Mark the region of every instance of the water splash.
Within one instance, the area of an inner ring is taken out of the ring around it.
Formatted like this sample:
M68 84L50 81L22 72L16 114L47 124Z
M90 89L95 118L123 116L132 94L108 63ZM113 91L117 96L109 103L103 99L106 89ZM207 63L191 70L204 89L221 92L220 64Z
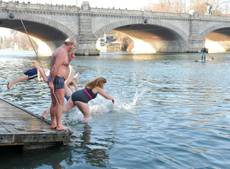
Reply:
M75 107L72 111L65 114L64 113L64 118L63 122L68 126L73 126L77 124L78 123L83 121L83 114L76 108Z
M132 100L130 101L119 99L118 98L117 102L114 107L115 111L127 111L132 112L132 109L137 105L140 98L142 97L146 90L144 89L143 88L141 92L139 92L136 88L136 91Z
M97 102L93 102L90 106L90 110L91 114L99 114L113 112L121 112L125 111L132 112L132 109L137 105L140 98L142 97L146 90L144 88L140 93L136 88L136 91L131 101L129 100L122 99L118 97L115 97L115 104L113 104L110 102L106 101L102 99L98 99L98 101Z
M105 113L109 113L110 112L114 109L114 105L111 103L104 103L100 104L90 105L90 110L91 114Z
M107 100L106 100L100 96L98 96L98 99L94 100L93 101L89 103L89 105L91 116L93 116L107 113L112 112L132 112L133 108L137 105L139 100L143 95L146 91L146 89L142 89L142 91L140 92L136 89L135 93L131 101L117 98L115 98L115 104L113 104ZM83 114L76 108L75 107L72 111L64 115L65 117L64 123L69 126L72 126L77 124L78 123L83 121Z

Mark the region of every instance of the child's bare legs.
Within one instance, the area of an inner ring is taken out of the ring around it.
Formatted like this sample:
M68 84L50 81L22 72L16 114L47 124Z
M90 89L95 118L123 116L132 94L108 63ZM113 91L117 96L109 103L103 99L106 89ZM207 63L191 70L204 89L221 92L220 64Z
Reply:
M66 112L70 111L74 106L74 105L71 99L69 99L67 103L64 105L63 109L63 113ZM50 108L49 107L46 111L45 109L41 115L42 118L45 119L49 116L50 112Z
M50 108L44 111L43 112L41 116L43 119L46 119L48 116L50 112Z
M75 104L83 114L84 116L83 122L87 123L89 119L90 115L90 110L88 104L78 101L76 101Z
M68 112L75 106L71 98L70 98L66 104L65 104L63 108L63 112Z
M43 80L43 81L47 82L48 80L48 78L45 73L44 69L40 67L36 67L38 72L38 74L40 74Z
M72 91L68 86L66 83L64 86L65 92L65 96L69 96L70 97L72 93ZM71 100L70 98L69 100Z
M28 80L28 76L23 75L19 77L18 77L15 79L8 82L7 87L8 90L12 88L14 84L15 86L15 84L20 82L27 81Z

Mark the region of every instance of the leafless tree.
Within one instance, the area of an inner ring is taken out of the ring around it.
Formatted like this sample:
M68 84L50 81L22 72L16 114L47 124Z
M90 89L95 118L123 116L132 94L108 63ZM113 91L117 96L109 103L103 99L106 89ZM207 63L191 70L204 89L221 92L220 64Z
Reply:
M159 2L155 4L151 4L145 9L150 10L158 12L167 12L178 13L182 13L186 11L186 6L183 0L159 0Z
M188 5L187 7L186 2L188 3L188 1L184 0L159 0L159 2L157 3L153 3L147 6L145 9L154 11L159 12L169 12L178 13L189 12L189 10L193 10L200 15L204 15L209 13L210 11L212 15L219 15L223 14L223 11L227 11L228 10L226 6L227 5L229 4L229 0L196 0L190 1L191 3L189 7ZM208 6L210 10L208 13Z

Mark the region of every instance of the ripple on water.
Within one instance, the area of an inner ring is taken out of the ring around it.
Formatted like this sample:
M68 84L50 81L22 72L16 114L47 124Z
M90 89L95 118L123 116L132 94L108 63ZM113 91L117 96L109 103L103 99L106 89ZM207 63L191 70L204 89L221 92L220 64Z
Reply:
M211 64L201 64L193 62L194 58L185 57L186 60L177 55L170 58L166 57L145 61L139 60L134 62L130 59L119 59L79 58L73 61L73 65L81 74L80 80L81 86L96 76L103 76L107 78L105 90L115 97L115 106L109 101L99 97L89 105L92 111L92 117L88 125L80 123L82 115L78 110L74 110L64 115L64 123L73 130L72 142L66 147L49 151L45 153L39 152L32 154L30 158L25 156L9 158L14 162L8 165L5 160L1 164L9 168L13 166L22 166L22 168L49 168L59 165L63 168L111 168L115 169L190 168L228 168L230 156L229 150L230 141L229 120L229 89L230 79L225 75L230 73L230 68L223 56L218 56L223 59ZM4 59L0 58L0 72L1 76L0 90L2 97L37 114L50 106L49 90L46 84L38 82L34 80L16 85L12 90L7 91L5 85L9 79L21 74L22 70L30 66L34 59ZM34 164L29 165L28 161Z

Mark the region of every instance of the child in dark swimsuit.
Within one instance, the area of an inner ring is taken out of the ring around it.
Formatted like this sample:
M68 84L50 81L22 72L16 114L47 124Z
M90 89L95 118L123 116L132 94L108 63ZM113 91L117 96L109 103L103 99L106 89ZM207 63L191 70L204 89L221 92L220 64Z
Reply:
M47 76L44 69L39 62L35 61L33 64L33 67L23 72L24 75L18 77L8 82L7 87L8 91L10 89L17 83L30 80L36 78L40 79L38 80L42 80L46 82L47 82Z
M68 101L64 107L64 112L68 112L69 111L75 106L77 106L79 110L83 113L84 117L84 122L88 122L89 116L90 116L90 112L89 107L87 103L91 100L96 98L97 94L99 94L105 98L112 101L114 104L114 98L106 93L103 89L105 82L106 84L106 79L102 77L99 77L92 81L87 84L84 89L78 90L73 93Z

